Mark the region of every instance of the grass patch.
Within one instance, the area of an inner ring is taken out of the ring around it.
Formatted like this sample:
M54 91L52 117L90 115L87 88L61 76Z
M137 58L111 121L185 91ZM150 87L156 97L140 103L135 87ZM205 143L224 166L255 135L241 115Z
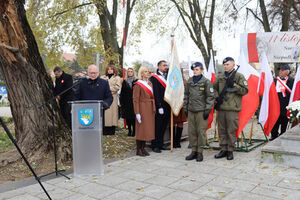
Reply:
M0 126L0 153L6 152L7 151L14 146L13 145L13 144L7 135L2 126ZM3 118L2 118L9 130L12 132L12 133L14 137L14 125L13 118L9 117L5 117Z
M135 137L128 137L127 134L127 130L123 129L122 130L116 131L115 135L106 135L102 137L103 139L102 145L103 151L103 155L104 159L107 158L121 158L126 157L126 154L131 151L135 149L135 145L136 145L135 141Z

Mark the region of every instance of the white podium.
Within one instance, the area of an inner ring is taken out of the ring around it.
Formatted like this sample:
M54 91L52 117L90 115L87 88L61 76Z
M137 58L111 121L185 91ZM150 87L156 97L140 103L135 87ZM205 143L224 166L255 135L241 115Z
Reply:
M102 101L92 100L87 100L83 101L72 101L72 136L73 158L74 176L82 176L103 175L104 171L102 151L102 121L103 116L102 107Z

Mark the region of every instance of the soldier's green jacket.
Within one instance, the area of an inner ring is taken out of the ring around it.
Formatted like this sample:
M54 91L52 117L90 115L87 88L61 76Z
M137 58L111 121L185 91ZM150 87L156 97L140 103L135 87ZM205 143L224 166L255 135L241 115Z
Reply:
M241 106L242 96L248 93L248 87L247 82L245 78L241 73L237 72L235 75L234 80L234 87L227 90L225 97L222 104L220 106L220 110L227 111L239 111L241 110ZM225 86L227 77L226 79L225 73L221 73L223 74L218 75L213 85L213 86L215 90L216 98L217 98L222 91Z
M209 80L203 76L202 77L195 85L192 78L189 79L186 85L184 95L184 103L183 107L185 111L189 111L196 112L207 110L211 110L213 106L214 102L214 91L213 86L210 80Z

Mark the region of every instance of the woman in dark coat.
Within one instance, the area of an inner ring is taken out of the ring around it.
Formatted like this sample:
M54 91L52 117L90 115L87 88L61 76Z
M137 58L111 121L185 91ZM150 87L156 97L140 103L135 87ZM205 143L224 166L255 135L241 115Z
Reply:
M123 82L122 85L122 87L120 95L121 113L123 118L126 119L126 123L128 128L128 136L135 136L135 116L133 104L133 85L136 80L134 72L134 69L130 67L130 68L127 69L127 73L126 78Z

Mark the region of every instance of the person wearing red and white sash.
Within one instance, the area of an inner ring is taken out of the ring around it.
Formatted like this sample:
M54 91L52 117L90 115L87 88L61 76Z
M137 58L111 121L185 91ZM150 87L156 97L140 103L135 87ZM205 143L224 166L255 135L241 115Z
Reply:
M280 103L280 115L271 131L271 136L270 140L273 140L286 131L287 125L288 124L287 111L286 106L288 106L292 88L293 86L294 79L290 77L289 76L289 66L285 65L282 65L278 68L279 72L279 76L275 78L274 79L275 84ZM279 126L281 127L281 131L279 135Z
M170 120L170 108L169 104L165 101L164 100L164 96L165 92L167 75L168 71L168 65L166 61L162 60L158 62L158 66L157 73L151 76L150 80L153 86L153 90L155 102L155 104L157 112L155 116L155 138L156 139L151 142L153 152L160 153L161 153L161 150L170 150L170 148L166 147L164 147L163 142L164 134L168 124Z
M153 140L155 137L155 113L156 111L152 83L148 80L149 76L149 70L145 67L141 67L139 70L138 76L140 80L136 81L133 88L133 101L134 111L136 115L136 140L137 150L136 154L140 156L148 156L149 154L145 149L145 142Z

